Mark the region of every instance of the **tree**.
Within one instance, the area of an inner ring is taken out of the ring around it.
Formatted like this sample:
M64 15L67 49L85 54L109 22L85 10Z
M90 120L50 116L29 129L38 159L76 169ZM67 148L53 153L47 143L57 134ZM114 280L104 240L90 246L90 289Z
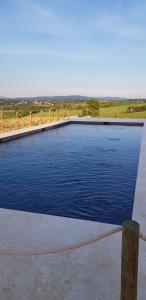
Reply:
M87 101L88 108L95 109L95 110L99 110L100 106L100 104L98 100L94 99L91 99Z
M87 101L87 107L88 115L92 116L90 117L95 117L99 116L100 104L98 100L94 99L91 99Z

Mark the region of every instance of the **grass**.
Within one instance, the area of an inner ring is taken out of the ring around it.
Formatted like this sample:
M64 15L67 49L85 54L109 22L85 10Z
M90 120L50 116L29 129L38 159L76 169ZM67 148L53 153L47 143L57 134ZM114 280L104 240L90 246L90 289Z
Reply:
M143 103L139 103L137 102L133 103L132 101L131 103L127 102L129 103L124 103L116 105L117 106L107 107L101 107L100 110L100 117L105 117L109 118L113 117L114 118L115 116L119 118L146 118L146 111L136 112L128 113L127 110L129 106L133 106L131 107L138 106L143 106Z
M63 119L63 118L68 116L68 113L69 112L61 110L63 111L54 111L50 113L46 111L41 111L38 113L33 114L33 113L26 116L21 116L19 113L19 117L14 114L14 117L12 117L12 115L4 113L2 117L0 119L0 132L6 132L26 127L34 126L36 125L43 124L59 120L59 119Z
M18 110L19 109L12 110L12 106L3 111L3 113L0 118L0 132L14 130L19 128L28 127L32 125L36 125L45 123L53 121L64 118L64 117L73 116L78 116L82 114L82 110L80 109L73 109L69 111L67 110L61 110L53 111L49 112L49 109L43 109L45 110L40 109L40 111L33 110L32 111L32 116L29 115L29 110L24 107ZM118 102L113 105L114 106L104 107L104 103L101 104L99 117L112 118L146 118L146 111L128 113L126 109L130 106L134 107L135 106L142 106L145 104L142 102L126 102L120 103ZM16 112L20 113L19 114L19 119L16 115ZM35 112L34 114L33 111Z

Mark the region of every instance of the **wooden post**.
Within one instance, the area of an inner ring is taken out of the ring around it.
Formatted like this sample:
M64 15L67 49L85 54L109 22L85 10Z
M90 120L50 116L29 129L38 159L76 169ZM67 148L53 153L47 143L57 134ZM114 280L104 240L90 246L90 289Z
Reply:
M139 242L139 225L136 221L128 220L130 221L125 221L123 225L122 240L122 255L121 276L121 300L136 300L137 298L137 286L138 266L138 262Z
M49 108L49 123L51 120L51 110Z
M3 131L3 114L2 110L0 114L1 122L1 131Z
M16 112L17 125L18 130L19 128L19 114L20 113Z
M43 112L42 108L40 112L41 120L41 124L43 124Z
M100 117L100 105L99 108L98 117Z
M59 118L62 118L62 110L60 106L59 113Z
M29 114L30 118L30 126L32 126L32 112L31 110Z
M68 119L70 116L70 110L68 108Z

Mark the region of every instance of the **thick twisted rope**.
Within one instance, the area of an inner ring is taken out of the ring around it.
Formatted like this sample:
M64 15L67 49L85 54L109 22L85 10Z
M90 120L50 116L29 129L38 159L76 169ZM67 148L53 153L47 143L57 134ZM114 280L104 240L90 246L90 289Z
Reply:
M146 241L146 236L140 232L139 237L141 239L144 241Z
M6 250L0 251L0 255L18 256L41 256L51 254L63 253L64 252L74 250L97 242L98 241L103 239L104 238L111 236L111 235L121 231L122 230L122 226L118 226L106 232L100 234L90 239L84 241L80 241L76 243L66 246L58 248L50 248L46 250L42 251L30 251L23 252L15 250L16 251L8 251Z

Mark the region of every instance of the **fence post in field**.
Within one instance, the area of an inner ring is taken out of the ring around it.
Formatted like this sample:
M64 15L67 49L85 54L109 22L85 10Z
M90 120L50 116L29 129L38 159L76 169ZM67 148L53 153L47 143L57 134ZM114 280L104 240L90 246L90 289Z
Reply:
M62 118L62 109L60 107L59 112L59 119Z
M40 110L40 124L42 124L42 110Z
M137 298L137 287L138 267L138 262L139 242L139 225L137 222L130 220L124 222L123 226L122 237L122 254L121 275L121 300L136 300Z
M1 110L0 114L1 126L1 131L3 131L3 112Z
M68 108L68 119L70 116L70 110Z
M45 122L45 115L43 109L41 111L41 121L42 119L41 123L44 124Z
M49 108L49 123L51 120L51 110Z
M19 130L19 113L17 111L16 114L17 127Z
M32 126L32 112L31 110L29 114L30 120L30 126Z
M58 111L56 109L56 119L58 119Z

